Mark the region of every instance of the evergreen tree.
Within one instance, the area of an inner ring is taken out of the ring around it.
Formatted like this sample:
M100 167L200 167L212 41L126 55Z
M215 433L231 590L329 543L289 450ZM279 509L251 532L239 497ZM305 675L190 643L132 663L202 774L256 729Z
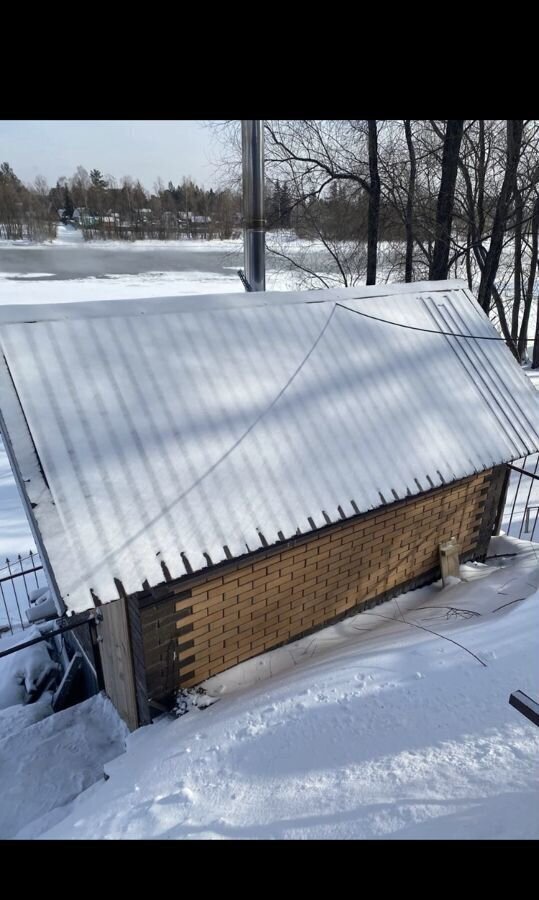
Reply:
M269 230L280 227L281 205L281 188L279 180L277 179L274 186L272 194L268 194L266 198L266 208L267 206L266 217L268 231Z
M17 188L21 187L21 183L11 167L8 162L3 162L0 166L0 185L9 185L13 187Z
M108 185L107 181L103 177L101 171L97 169L93 169L90 173L90 179L92 183L95 188L106 189Z
M64 218L71 220L73 215L74 209L73 203L68 189L67 184L64 188L64 198L63 202L64 206Z
M291 211L292 201L287 182L285 181L282 186L280 194L280 228L290 229Z

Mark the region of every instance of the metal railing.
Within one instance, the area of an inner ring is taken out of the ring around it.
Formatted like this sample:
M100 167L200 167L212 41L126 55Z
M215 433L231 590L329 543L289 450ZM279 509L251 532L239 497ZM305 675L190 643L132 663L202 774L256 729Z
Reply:
M47 583L39 554L30 551L28 555L23 557L19 554L15 559L6 559L4 566L0 567L0 639L3 634L8 632L12 634L17 630L28 628L30 624L24 617L24 611L30 607L31 594L34 590L47 587Z
M525 540L534 541L536 536L539 538L539 454L535 453L525 457L513 464L509 482L504 513L502 521L502 529L507 535Z
M35 630L24 634L20 630L13 640L0 641L0 661L9 655L25 653L29 648L42 643L46 648L51 665L43 665L41 674L29 688L25 683L27 693L24 703L34 703L44 691L51 691L51 706L55 712L86 699L104 688L104 684L95 618L88 614L79 614L71 617L39 622Z
M48 587L40 555L30 550L29 555L6 559L4 567L0 567L0 659L16 653L24 653L28 648L44 642L53 665L51 669L45 668L42 681L35 685L24 702L35 702L44 690L52 691L52 709L57 711L91 696L104 687L95 618L87 614L79 614L69 618L47 615L41 619L36 615L42 607L32 602L34 592ZM28 621L26 614L27 609L33 609L32 622ZM34 631L25 632L34 625Z

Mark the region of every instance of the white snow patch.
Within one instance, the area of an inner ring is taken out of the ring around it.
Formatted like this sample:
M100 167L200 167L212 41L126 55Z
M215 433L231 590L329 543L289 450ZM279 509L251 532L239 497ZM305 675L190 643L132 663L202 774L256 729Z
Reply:
M0 279L3 280L38 279L47 278L55 278L54 273L45 273L39 272L35 273L5 272L0 272Z
M35 545L13 476L3 443L0 436L0 566L4 564L6 557L13 558L19 554L26 555L30 549L35 550Z
M38 721L19 731L0 739L0 768L2 783L2 802L0 806L0 838L31 837L34 830L49 826L65 814L64 806L104 775L103 765L123 751L128 731L107 698L101 694L82 703ZM46 707L47 700L43 698L40 705ZM33 823L27 834L26 827ZM20 708L33 711L33 707Z
M13 279L11 275L0 278L0 304L57 303L102 300L133 300L138 298L163 297L198 294L237 293L242 291L241 283L237 275L195 271L152 272L133 274L109 275L93 277L57 280L53 279L41 281L30 276L26 279ZM274 290L286 290L292 287L291 277L285 273L268 273L267 288Z

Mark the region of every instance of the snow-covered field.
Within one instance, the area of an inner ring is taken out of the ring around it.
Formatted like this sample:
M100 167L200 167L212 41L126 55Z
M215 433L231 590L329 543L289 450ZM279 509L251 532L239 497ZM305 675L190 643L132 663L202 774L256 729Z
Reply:
M199 293L228 293L242 291L241 284L236 274L219 274L192 271L180 272L146 272L138 274L110 275L58 281L49 277L45 280L21 279L0 279L0 303L33 303L72 302L88 300L103 300L160 297Z
M45 651L0 659L4 706L0 713L0 837L59 838L279 839L284 838L539 838L539 730L508 705L509 693L518 689L538 698L539 570L538 545L502 537L491 541L492 557L486 566L469 564L461 568L461 580L444 589L438 584L410 593L300 641L249 661L205 684L215 702L206 709L193 708L179 719L164 718L128 737L112 706L101 696L52 716L48 693L35 704L20 705L23 680L34 678L48 663ZM59 280L47 271L26 273L22 246L19 272L0 273L0 303L41 302L157 296L239 290L235 266L218 272L166 271ZM2 447L0 451L0 557L28 552L33 544ZM69 254L85 247L67 246L73 239L70 233L59 236ZM284 278L270 287L289 287Z

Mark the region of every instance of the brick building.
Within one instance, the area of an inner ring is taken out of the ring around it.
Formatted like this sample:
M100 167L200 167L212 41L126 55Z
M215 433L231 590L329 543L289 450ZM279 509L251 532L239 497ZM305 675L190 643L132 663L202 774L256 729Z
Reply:
M439 544L456 537L462 559L484 559L503 495L507 463L539 449L539 398L463 282L442 282L294 293L243 294L126 302L120 301L0 308L2 428L60 611L80 614L95 608L99 622L105 688L131 728L150 721L153 711L168 705L179 687L192 687L240 662L439 576Z

